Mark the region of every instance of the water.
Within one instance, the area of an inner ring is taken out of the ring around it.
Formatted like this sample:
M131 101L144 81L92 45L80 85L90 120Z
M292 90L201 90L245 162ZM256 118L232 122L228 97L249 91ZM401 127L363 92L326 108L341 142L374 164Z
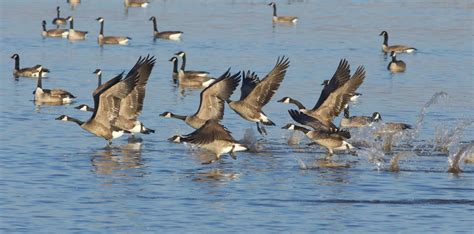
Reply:
M0 88L1 119L0 176L0 231L49 232L202 232L245 231L268 232L290 231L295 232L367 232L443 232L472 231L474 207L474 172L472 164L464 164L465 153L459 151L474 139L472 121L473 115L473 4L469 1L286 1L278 2L278 12L283 15L296 15L301 18L296 26L271 25L271 8L263 1L153 1L147 9L131 8L126 12L121 1L83 1L72 10L64 1L1 1L0 6L0 73L2 77ZM238 154L237 161L225 155L220 161L210 165L201 165L199 160L206 155L188 146L170 143L166 139L173 135L189 133L193 130L180 121L160 118L158 114L168 110L181 114L195 113L200 90L179 90L171 81L172 64L168 60L176 51L187 51L189 69L206 70L217 77L231 66L233 71L252 68L262 77L272 68L278 56L287 55L291 64L284 82L274 98L264 109L277 126L266 128L270 135L264 138L256 135L255 124L244 121L227 108L223 124L232 131L235 138L246 140L253 145L250 152ZM308 146L306 137L279 128L291 120L287 112L290 106L275 102L281 97L290 95L310 107L317 100L322 80L330 78L341 58L348 58L353 72L358 65L364 65L367 72L366 80L359 90L363 95L351 109L353 115L370 115L375 111L381 112L384 121L409 123L418 128L415 137L395 137L392 152L383 152L381 140L353 138L353 142L368 141L372 147L361 147L357 156L345 153L335 155L332 162L322 161L327 151L316 146ZM129 145L125 136L114 142L113 148L104 148L107 142L84 131L74 124L53 120L64 113L85 120L91 115L72 108L79 103L92 104L91 93L97 82L93 70L103 68L105 80L130 68L140 55L157 55L157 63L148 84L144 110L140 119L157 133L142 137L144 143ZM78 96L77 103L65 106L34 106L32 93L37 81L28 78L12 79L13 60L8 58L14 53L20 54L22 67L40 63L53 71L43 82L45 88L63 88ZM41 19L47 20L49 29L57 5L61 6L63 16L74 15L76 29L90 31L87 40L71 43L63 39L41 39ZM385 69L389 61L380 51L382 40L378 35L383 29L389 31L389 44L402 43L417 47L420 52L396 56L407 63L407 72L392 75ZM98 46L96 40L100 25L94 18L105 17L105 35L127 35L133 38L129 46ZM152 24L147 20L153 15L157 16L159 29L185 31L180 42L152 40ZM461 173L448 173L448 155L460 161ZM433 96L443 91L449 95L424 109ZM446 150L440 150L435 139L449 139ZM391 170L391 158L395 156L399 170Z

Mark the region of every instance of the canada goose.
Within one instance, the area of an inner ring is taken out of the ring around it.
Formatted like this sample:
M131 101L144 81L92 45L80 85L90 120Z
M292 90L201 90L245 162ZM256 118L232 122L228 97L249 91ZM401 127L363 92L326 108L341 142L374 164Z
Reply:
M196 145L209 151L215 154L216 159L210 161L205 163L207 164L211 163L219 159L221 154L230 153L233 159L237 159L233 152L244 151L249 150L244 145L240 144L231 136L231 132L219 123L218 120L210 119L205 122L200 128L191 133L187 135L181 136L178 138L180 142L185 142Z
M66 19L65 18L61 18L60 15L60 8L58 5L56 9L57 13L57 17L52 20L52 24L59 26L60 25L66 25L67 23Z
M392 51L391 54L392 59L390 63L388 64L387 69L394 73L399 72L404 72L406 69L406 63L401 60L397 60L396 57L396 52L394 51Z
M298 21L298 17L290 16L277 16L277 12L276 5L274 2L272 2L267 5L274 7L273 8L273 14L272 21L275 23L295 23Z
M362 97L362 94L357 92L352 93L354 94L349 94L351 95L350 100L352 102L356 102L361 95ZM325 87L328 85L329 85L329 80L324 80L322 84L321 85Z
M140 77L140 73L136 69L129 72L126 78L122 79L123 73L110 80L93 91L94 107L94 112L88 121L84 122L80 120L64 115L59 116L56 120L69 121L77 123L82 128L87 131L108 141L109 146L112 142L112 140L121 136L125 133L129 133L129 131L124 130L115 126L115 122L118 117L121 105L121 99L125 98L134 88L138 82Z
M203 90L200 95L200 104L198 109L196 113L192 115L184 116L180 115L176 115L170 112L165 112L159 115L166 118L174 118L183 120L187 124L192 127L196 129L201 127L207 120L211 119L218 120L222 120L224 113L225 100L227 100L232 94L240 82L240 71L232 76L229 69L220 77L213 83L208 87Z
M86 37L88 33L88 31L82 31L74 30L74 20L72 16L70 16L65 19L70 22L70 27L69 32L67 36L68 39L71 40L84 40Z
M189 73L186 71L179 70L179 72L177 68L179 66L177 65L178 61L177 57L172 57L169 61L173 63L173 71L172 75L173 81L174 83L178 83L181 87L197 87L195 88L203 87L207 87L214 82L215 82L215 79L211 77L207 76L196 75L196 73Z
M241 95L240 100L234 101L228 100L229 107L232 109L243 118L252 122L256 122L258 130L260 134L267 134L264 126L260 127L259 123L266 125L275 125L262 111L263 106L268 103L279 87L284 78L289 65L289 60L283 56L278 58L275 66L266 76L263 80L259 80L255 73L250 74L249 71L243 78L243 83L241 89Z
M340 125L341 128L358 128L370 125L374 122L378 121L380 119L380 115L378 112L374 112L372 116L352 116L351 118L349 111L349 107L344 108L344 116L341 120Z
M208 76L209 74L209 72L203 71L197 71L189 70L185 70L186 62L186 55L184 51L181 51L174 54L182 58L182 63L179 72L180 76L182 75L181 72L188 76L188 75L197 76Z
M44 19L42 22L42 36L45 37L63 37L67 38L67 36L69 33L70 32L66 29L60 29L58 28L54 29L46 30L46 22Z
M141 112L143 108L143 104L145 96L145 87L149 78L150 74L155 62L156 61L154 57L147 56L146 58L140 58L132 69L131 71L138 71L140 76L138 82L131 92L125 97L121 99L120 106L120 110L114 124L115 126L128 131L133 134L136 133L141 133L145 134L154 133L155 131L147 128L139 121L137 119ZM84 104L74 107L82 111L89 111L93 112L95 108L92 108ZM96 69L95 73L98 74L99 80L99 87L100 89L101 69Z
M42 71L43 69L41 65L39 68L39 75L37 81L37 85L35 91L33 92L34 96L34 100L37 102L44 103L59 103L64 104L71 103L75 97L75 96L70 93L70 92L60 89L50 89L52 90L42 88Z
M149 2L146 0L124 0L124 6L128 8L129 7L139 7L146 8L148 6Z
M40 65L37 65L33 67L25 67L20 69L20 58L18 54L14 54L10 57L15 60L15 64L14 66L13 75L16 77L39 77L39 68L42 67L42 77L47 77L48 73L50 72L49 69L45 68Z
M92 73L95 74L96 74L98 79L98 87L101 86L102 82L102 71L101 69L97 69Z
M382 31L379 35L380 36L384 36L384 41L382 46L382 50L386 53L388 53L392 51L394 51L398 53L409 53L413 52L417 50L416 48L403 45L394 45L388 46L388 34L386 31Z
M179 40L181 36L184 33L181 31L165 31L159 32L157 28L156 19L155 15L154 17L153 15L149 20L149 21L153 21L153 27L154 33L153 31L154 38L168 39L173 40Z
M306 125L314 129L315 130L310 130L303 127L292 124L287 124L282 128L285 129L301 131L309 138L314 142L326 148L327 148L329 156L333 155L334 150L347 150L355 148L349 143L345 140L351 137L349 132L335 128L331 128L326 125L317 119L296 110L288 110L290 116L297 122L301 124Z
M104 20L102 17L98 17L96 20L100 22L100 30L98 39L98 43L99 45L108 44L115 44L126 45L131 38L130 37L120 36L104 36L103 33L104 24Z
M296 104L300 111L312 117L317 119L324 124L332 128L336 128L332 121L346 106L352 96L365 79L365 72L363 67L359 66L356 71L349 80L350 72L349 65L345 59L341 60L335 73L329 82L323 89L316 105L311 109L306 109L300 102L288 97L282 98L279 102Z

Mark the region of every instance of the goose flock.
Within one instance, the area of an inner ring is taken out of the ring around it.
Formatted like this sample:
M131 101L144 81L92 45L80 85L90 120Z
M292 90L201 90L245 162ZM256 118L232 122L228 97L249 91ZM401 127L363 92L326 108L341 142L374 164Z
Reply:
M172 78L173 82L184 88L202 88L199 105L195 113L186 115L172 113L179 110L166 111L159 115L164 118L173 118L181 120L196 130L188 134L172 136L169 140L178 143L188 143L202 148L210 152L215 156L213 160L204 163L211 163L219 159L222 154L228 153L235 159L235 152L248 150L248 146L237 141L226 127L221 124L226 105L244 120L256 123L257 130L263 137L269 133L265 126L275 126L270 114L263 112L264 106L269 103L281 85L290 67L290 59L285 56L278 57L274 66L261 80L254 71L246 70L233 73L230 68L218 77L212 77L208 71L186 70L186 52L180 51L172 55L169 61L173 63ZM371 125L382 120L380 113L374 112L372 116L350 116L349 111L350 103L361 96L356 90L363 84L366 74L365 66L359 66L352 75L349 63L346 59L341 59L332 77L322 82L323 88L313 108L307 108L299 101L290 97L282 98L276 102L294 105L298 108L287 111L295 123L289 123L281 128L301 132L314 143L327 149L329 157L336 152L356 149L350 142L351 136L350 130ZM102 69L96 69L93 73L97 75L98 83L97 87L92 93L93 108L83 103L75 108L81 111L91 112L91 117L84 121L65 115L58 116L57 120L73 122L83 129L106 140L110 146L113 140L125 134L148 134L156 132L139 120L143 107L147 84L156 62L155 56L149 55L139 58L126 75L124 72L102 83ZM51 71L38 64L32 67L20 68L20 55L14 54L10 57L15 60L13 77L30 77L37 78L37 85L34 91L34 99L39 103L53 105L70 104L76 97L64 89L43 89L42 80ZM74 20L72 15L62 19L58 5L56 17L51 21L57 28L46 30L46 20L42 21L42 37L65 38L69 40L86 40L89 32L74 29ZM388 33L384 30L379 34L383 37L382 52L391 56L391 60L387 67L390 72L402 72L406 70L406 64L396 58L397 53L413 53L417 48L403 45L388 45ZM131 38L127 36L109 36L104 34L104 17L97 17L100 26L97 42L100 46L109 45L127 45ZM180 31L158 31L156 16L147 19L153 23L153 39L179 40L184 33ZM276 24L295 24L299 19L294 16L278 16L276 3L272 2L267 4L273 8L272 22ZM411 128L410 124L400 123L385 123L379 134L395 134ZM149 2L142 0L125 0L125 7L146 7ZM242 81L239 100L230 100L232 95ZM344 115L338 127L333 121L343 111ZM69 29L61 28L66 26L69 21Z

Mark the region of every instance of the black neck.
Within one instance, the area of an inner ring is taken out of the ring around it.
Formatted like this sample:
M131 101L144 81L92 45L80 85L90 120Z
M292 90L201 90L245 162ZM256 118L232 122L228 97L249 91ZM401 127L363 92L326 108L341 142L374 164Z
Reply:
M290 99L290 103L292 103L296 105L300 110L302 109L306 109L304 105L298 101L294 99Z
M104 23L102 20L100 23L101 27L100 25L100 30L99 35L103 35L103 31Z
M392 58L392 62L396 62L396 55L393 55Z
M99 74L98 75L98 87L101 86L102 81L101 83L101 76L103 75Z
M70 24L70 29L73 30L74 28L73 24L73 20L71 17Z
M295 124L294 129L294 130L299 131L300 131L306 134L307 133L311 130L309 130L303 127L299 126L296 126Z
M78 119L70 117L68 117L68 121L74 122L78 124L78 125L82 125L84 122Z
M386 33L384 33L384 40L383 44L387 46L388 44L388 34Z
M43 31L46 31L46 27L45 24L42 24Z
M348 119L350 116L349 112L349 108L345 108L344 111L344 117Z
M177 73L178 71L178 67L177 60L176 58L173 62L173 73Z
M174 118L182 120L185 120L186 118L186 116L181 115L171 114L171 117Z
M57 9L57 18L60 18L60 11L61 10Z
M277 12L276 5L275 3L273 6L273 16L277 16Z
M186 59L186 54L183 54L182 58L182 62L181 67L180 69L184 71L185 71Z
M41 88L42 90L42 72L43 74L42 68L39 72L39 75L37 81L37 88Z
M154 32L158 32L156 22L156 18L153 18L153 26Z
M15 70L19 70L20 68L20 59L18 55L15 59Z

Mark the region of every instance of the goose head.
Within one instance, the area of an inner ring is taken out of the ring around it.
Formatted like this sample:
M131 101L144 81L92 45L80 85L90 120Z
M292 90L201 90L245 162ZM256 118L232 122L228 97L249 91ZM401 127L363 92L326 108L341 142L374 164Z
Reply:
M93 73L93 74L97 74L98 76L101 75L102 72L101 69L96 69Z
M185 53L184 51L180 51L174 54L175 55L176 55L180 57L182 57L186 54Z
M177 61L177 57L171 57L173 58L169 59L169 61L174 63L175 62Z
M276 3L272 2L266 5L270 6L275 6L275 4Z
M72 21L73 19L73 17L71 16L69 16L65 19L68 21Z
M170 112L165 112L159 115L159 116L167 118L171 118L174 114Z
M394 58L396 57L396 52L395 51L391 51L390 56Z
M104 22L104 19L102 17L98 17L96 20L96 21L103 22Z
M387 35L387 32L386 31L383 31L378 35L381 36Z
M281 128L283 129L294 130L295 129L295 125L293 124L289 124L291 123L287 124L286 125Z
M375 122L376 121L382 120L381 116L379 112L374 112L372 116L372 118Z
M324 80L322 84L320 85L323 86L327 86L328 85L330 81L328 80Z
M153 21L157 19L156 18L155 16L151 16L149 19L149 21Z
M285 97L281 99L276 102L285 103L291 103L292 99L289 97Z
M170 137L168 140L172 142L179 143L181 142L181 136L177 135L173 135L175 136Z
M91 111L95 110L87 105L83 104L80 105L73 108L80 110L81 111Z
M10 57L13 59L15 59L19 58L19 55L18 54L14 54Z
M66 115L62 115L58 117L54 120L66 121L69 121L70 119L70 117Z

